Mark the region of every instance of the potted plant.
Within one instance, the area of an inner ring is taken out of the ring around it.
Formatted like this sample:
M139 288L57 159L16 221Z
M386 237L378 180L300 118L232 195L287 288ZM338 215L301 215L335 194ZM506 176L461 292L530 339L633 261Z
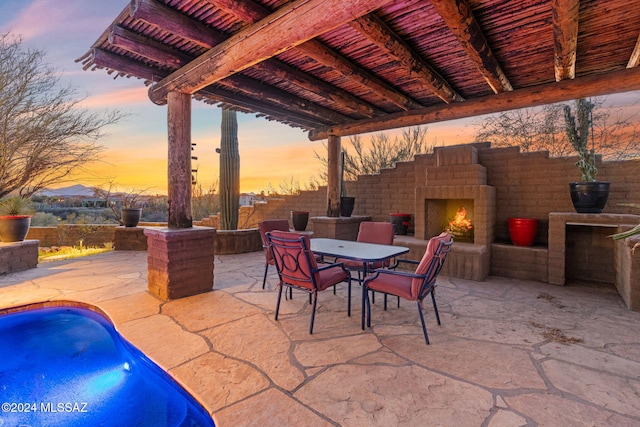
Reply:
M5 243L24 241L30 227L31 217L35 210L31 199L20 196L10 196L0 200L0 240Z
M343 151L341 154L341 170L340 185L341 189L340 206L340 216L347 217L351 217L355 204L355 197L347 196L345 183L344 179L345 161L345 154Z
M588 146L589 138L589 129L592 125L593 119L592 112L595 104L585 99L578 99L576 103L576 113L575 117L568 105L564 105L564 114L566 133L571 144L580 158L576 164L582 175L582 181L569 183L571 197L576 213L601 213L607 201L610 183L606 182L596 181L597 169L595 163L596 158L593 131L590 150Z
M95 195L102 198L103 198L108 207L110 208L119 224L126 227L136 227L141 219L142 209L138 207L138 199L143 192L134 191L113 193L114 183L110 183L108 189L93 188Z
M309 211L290 211L291 219L294 230L299 231L305 231L308 223L309 215Z

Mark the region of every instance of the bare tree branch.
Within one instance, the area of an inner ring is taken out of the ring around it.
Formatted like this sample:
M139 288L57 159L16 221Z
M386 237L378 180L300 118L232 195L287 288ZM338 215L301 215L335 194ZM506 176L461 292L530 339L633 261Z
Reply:
M103 135L102 131L104 127L119 121L124 115L117 110L100 114L81 109L78 105L83 99L74 99L76 89L69 87L59 87L59 80L54 71L42 62L45 54L41 51L26 49L20 39L5 33L0 35L0 197L16 190L24 195L30 195L46 186L62 181L74 171L97 159L103 148L96 143Z

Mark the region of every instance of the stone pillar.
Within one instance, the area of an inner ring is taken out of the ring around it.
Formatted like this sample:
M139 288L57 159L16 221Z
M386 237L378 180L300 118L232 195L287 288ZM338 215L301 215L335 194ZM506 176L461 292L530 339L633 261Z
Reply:
M194 227L187 229L169 229L164 228L148 228L143 231L148 239L148 288L151 293L164 300L176 299L203 293L213 289L214 273L214 241L216 230L208 227Z

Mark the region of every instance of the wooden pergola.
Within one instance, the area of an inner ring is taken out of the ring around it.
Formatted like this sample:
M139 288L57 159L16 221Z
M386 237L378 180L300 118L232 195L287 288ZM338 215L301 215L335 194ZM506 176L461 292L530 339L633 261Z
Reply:
M550 103L640 89L640 1L613 0L294 0L132 0L80 60L86 69L106 69L111 75L141 78L149 87L149 97L155 104L168 104L170 227L185 228L191 227L190 198L190 142L191 98L243 112L257 114L307 131L311 140L328 139L329 158L327 216L339 215L339 157L341 136L449 120Z

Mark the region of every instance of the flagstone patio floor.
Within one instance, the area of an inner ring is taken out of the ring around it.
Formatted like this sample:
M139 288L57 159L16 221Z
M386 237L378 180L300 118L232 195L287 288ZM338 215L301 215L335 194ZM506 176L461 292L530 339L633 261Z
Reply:
M211 412L218 426L567 426L640 426L640 313L628 311L614 287L581 283L560 287L542 283L496 277L480 282L444 277L438 279L437 298L443 325L437 326L431 303L425 303L425 315L432 345L425 345L415 304L403 301L398 309L394 300L384 312L380 296L373 307L372 329L360 330L360 287L354 284L353 316L346 316L346 287L321 293L313 336L308 334L310 308L307 295L294 292L293 300L283 300L279 322L274 320L277 276L271 268L266 291L261 288L265 261L261 252L215 257L215 286L212 292L167 303L147 293L147 252L114 252L83 258L42 263L35 269L0 276L0 308L47 300L72 300L94 304L106 312L123 335L176 378Z

